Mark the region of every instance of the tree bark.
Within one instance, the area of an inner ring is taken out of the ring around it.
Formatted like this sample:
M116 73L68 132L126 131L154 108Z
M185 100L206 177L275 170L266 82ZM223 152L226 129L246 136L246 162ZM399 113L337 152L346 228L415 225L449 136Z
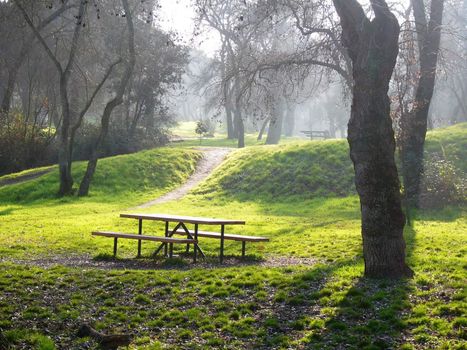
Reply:
M226 114L227 134L227 139L234 139L236 135L235 134L234 124L232 116L231 86L230 82L227 78L226 69L229 57L227 49L227 45L226 41L227 39L222 40L221 61L221 67L222 89L225 110Z
M395 141L390 114L390 101L388 95L389 83L396 61L398 49L399 24L384 0L370 0L374 13L374 19L370 21L366 16L360 4L355 0L332 0L340 18L343 31L343 41L349 52L353 65L353 75L354 81L351 114L348 126L348 141L350 148L350 155L354 165L356 188L360 198L362 221L363 252L365 265L365 276L375 278L398 278L411 276L412 272L405 262L405 243L403 237L405 218L401 208L400 185L394 157Z
M241 112L241 107L239 103L236 103L236 107L234 111L234 115L235 129L237 134L238 142L238 148L242 148L245 147L245 139L244 141L245 134L244 129L244 125Z
M245 147L245 135L244 124L242 116L241 96L240 91L240 85L239 78L235 76L234 83L235 106L234 113L234 127L235 131L238 141L238 148L242 148Z
M295 127L295 106L290 103L287 103L287 107L286 111L284 127L285 136L289 137L293 136L294 131Z
M125 15L127 23L128 35L128 46L129 56L124 74L118 86L116 96L106 104L101 120L101 128L100 132L90 156L85 174L80 184L78 195L80 196L84 196L88 195L91 182L96 169L98 160L102 150L103 144L108 132L112 110L123 102L123 96L132 74L136 59L135 53L134 30L132 16L128 2L128 0L121 0L122 4L125 11Z
M232 110L231 105L228 94L226 94L225 97L225 103L224 101L225 107L226 116L227 132L227 138L230 139L234 139L235 137L235 133L232 115Z
M262 125L259 132L257 139L258 141L262 140L263 135L266 128L266 127L270 121L270 119L272 118L268 117L263 120Z
M428 24L425 12L425 6L422 0L412 0L418 41L420 68L414 102L414 108L401 122L402 132L401 155L405 194L409 206L413 207L417 207L419 198L421 177L423 173L423 159L424 145L427 129L429 109L434 90L436 75L437 62L440 45L441 29L444 5L444 0L431 0L430 18Z
M273 107L272 115L270 120L268 132L265 144L277 144L279 143L282 131L283 117L284 113L281 100Z

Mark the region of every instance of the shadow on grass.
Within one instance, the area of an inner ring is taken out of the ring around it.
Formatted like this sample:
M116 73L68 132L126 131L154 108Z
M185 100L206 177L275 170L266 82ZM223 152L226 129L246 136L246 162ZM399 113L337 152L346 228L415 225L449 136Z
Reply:
M10 207L11 208L7 208L3 210L0 210L0 216L8 215L12 213L14 210L14 209Z
M416 212L412 214L413 216L411 219L415 221L420 221L418 220L427 221L450 222L455 221L464 216L466 212L466 207L458 206L450 206L439 209L420 209Z
M328 265L319 265L297 276L287 291L283 292L281 299L276 296L272 314L262 322L263 336L259 341L258 348L274 348L289 347L292 343L296 348L315 349L386 349L399 348L404 342L402 335L407 326L403 318L406 311L410 308L409 293L411 289L407 279L396 280L361 278L363 271L362 261L358 257L354 260L347 260ZM416 240L414 230L410 226L405 231L407 244L407 260L410 261Z
M68 267L90 267L108 270L120 269L147 270L178 270L183 271L191 269L208 268L216 269L221 268L232 268L259 265L267 265L269 261L260 256L254 255L248 255L244 257L240 257L236 255L224 255L224 263L220 263L217 255L209 255L204 258L198 257L198 262L194 264L192 254L180 253L171 258L159 255L155 257L149 256L144 256L140 258L128 258L114 257L112 254L102 253L91 258L83 256L73 258L61 257L53 259L29 260L25 260L20 262L28 263L42 267L57 265L62 265Z

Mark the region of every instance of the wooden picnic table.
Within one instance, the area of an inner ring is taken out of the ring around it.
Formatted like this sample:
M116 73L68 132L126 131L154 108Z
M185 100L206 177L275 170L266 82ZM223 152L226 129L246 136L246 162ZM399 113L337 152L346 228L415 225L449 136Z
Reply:
M198 244L198 234L208 237L207 232L200 233L199 229L199 225L220 225L220 234L217 235L220 240L220 262L223 263L224 253L225 227L227 225L244 225L246 221L240 220L235 220L208 218L200 217L184 216L165 214L142 214L134 213L128 214L124 213L119 216L125 218L137 219L139 224L138 227L138 234L142 236L142 224L143 220L149 220L165 222L165 237L171 237L176 234L183 234L194 241L194 262L196 262L198 250L203 256L205 256ZM159 253L163 249L166 256L169 249L170 256L172 256L173 250L173 243L163 242L156 251L155 254ZM138 257L141 257L141 240L138 240ZM189 224L194 224L194 230L189 230L186 225ZM169 223L177 223L173 229L169 229ZM245 249L243 244L242 249L243 254ZM189 245L187 242L187 252L189 249ZM257 237L263 239L265 238L259 237Z

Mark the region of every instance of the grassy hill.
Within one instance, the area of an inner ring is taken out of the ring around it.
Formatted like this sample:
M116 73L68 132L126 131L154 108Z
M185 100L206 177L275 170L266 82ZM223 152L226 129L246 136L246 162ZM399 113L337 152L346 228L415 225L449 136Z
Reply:
M134 199L135 197L146 198L167 189L172 188L180 184L194 171L196 163L201 157L200 153L192 150L172 149L154 149L156 150L143 151L136 154L124 155L100 159L90 190L91 196L94 200L110 197L118 197L126 201ZM22 183L0 187L0 203L29 203L33 201L41 201L55 198L58 190L58 169L54 167L54 170L36 179ZM76 189L85 171L86 162L74 162L73 167L73 174ZM27 174L34 173L34 169L15 174L0 177L0 182Z
M21 183L0 187L0 256L37 256L43 254L69 254L86 252L90 253L96 250L96 245L89 239L89 233L98 228L111 228L117 225L119 212L155 198L181 184L193 172L201 154L197 151L185 149L156 149L133 154L107 158L99 161L94 180L91 185L90 196L83 198L73 197L57 198L58 184L58 173L56 169L36 179ZM84 173L86 164L82 162L75 162L73 171L76 187Z
M349 155L347 140L328 140L324 141L299 142L256 148L248 148L235 152L210 179L197 189L196 194L205 194L214 193L232 196L245 199L252 198L274 199L297 196L303 198L332 197L339 197L355 194L353 168ZM425 158L428 167L434 157L441 157L453 163L465 178L467 171L467 123L463 123L451 127L428 132Z
M133 220L119 219L118 214L176 187L192 172L200 153L179 147L154 150L99 161L97 176L89 198L55 198L58 174L53 172L25 183L0 187L0 330L15 349L97 349L96 344L86 338L76 338L76 330L83 321L106 333L130 332L136 336L129 349L366 349L465 349L467 300L465 286L466 227L467 221L465 208L460 206L420 212L413 225L405 230L408 262L415 272L414 279L398 281L364 279L358 196L353 194L352 169L345 140L299 142L276 146L258 146L236 151L192 194L180 200L156 205L144 211L243 219L247 221L246 227L227 227L227 232L268 236L270 243L247 244L247 260L238 259L241 247L236 241L226 243L227 265L217 265L219 241L204 240L199 242L208 258L193 266L190 259L151 259L155 244L143 242L143 259L135 259L137 242L123 241L119 244L118 260L111 260L112 240L89 235L92 230L107 229L136 233L137 225ZM430 132L427 147L429 156L443 151L462 170L465 165L466 124ZM144 230L151 234L163 231L163 224L144 224ZM84 164L75 164L75 180L84 172ZM98 267L82 266L81 261L94 261ZM183 257L183 246L175 252Z

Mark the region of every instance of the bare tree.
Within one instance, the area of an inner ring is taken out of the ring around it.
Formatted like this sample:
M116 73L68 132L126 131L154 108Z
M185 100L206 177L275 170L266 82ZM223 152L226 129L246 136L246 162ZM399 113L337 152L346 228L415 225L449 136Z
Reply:
M11 59L11 65L8 70L8 74L7 83L3 95L1 105L1 111L5 116L9 113L11 105L11 101L18 73L28 54L34 46L35 35L32 33L23 40L20 48L17 52ZM60 7L55 10L38 24L36 28L39 33L50 24L53 22L66 11L75 6L74 4L69 4L69 1L63 1Z
M41 44L54 64L60 76L60 98L62 110L62 119L59 134L60 145L59 150L59 160L60 182L59 195L67 195L72 194L73 179L71 174L72 162L72 144L70 141L70 133L72 118L70 108L70 102L68 93L70 77L77 53L79 40L81 35L82 26L82 22L84 18L87 2L81 0L79 7L74 28L73 36L70 45L70 49L65 64L61 63L56 53L54 53L33 23L30 17L19 0L14 0L37 39Z
M88 1L78 1L79 5L73 26L73 32L70 42L69 50L65 54L60 50L53 50L47 42L45 37L40 33L20 0L14 0L16 5L23 15L26 22L54 65L59 75L59 83L61 114L61 118L58 130L59 141L58 158L60 177L59 195L71 195L73 191L72 162L74 139L77 131L80 127L87 112L101 89L111 74L114 68L121 60L117 60L108 66L100 81L94 88L92 93L86 95L86 100L81 110L76 110L70 107L72 103L71 99L76 97L76 94L70 94L70 90L73 86L69 83L72 76L73 70L79 70L77 63L78 51L82 35L82 31L86 24L85 19L86 12L88 5ZM62 56L66 57L65 61L61 62Z
M431 0L429 18L428 20L424 0L412 0L413 14L414 14L419 56L419 71L412 112L402 115L401 125L402 133L401 147L402 173L404 181L405 196L410 206L417 206L420 188L421 177L423 172L423 156L425 139L426 135L429 109L434 90L435 84L438 56L440 45L441 32L444 4L444 0Z
M80 184L78 195L80 196L84 196L88 195L91 182L96 169L98 160L101 155L103 143L108 133L111 115L114 109L123 102L123 96L131 77L136 59L135 54L134 31L132 15L129 7L128 0L122 0L122 4L124 9L124 17L126 18L128 38L128 52L129 52L125 70L117 86L116 95L109 101L107 103L101 118L101 128L97 139L95 143L88 162L86 171Z

